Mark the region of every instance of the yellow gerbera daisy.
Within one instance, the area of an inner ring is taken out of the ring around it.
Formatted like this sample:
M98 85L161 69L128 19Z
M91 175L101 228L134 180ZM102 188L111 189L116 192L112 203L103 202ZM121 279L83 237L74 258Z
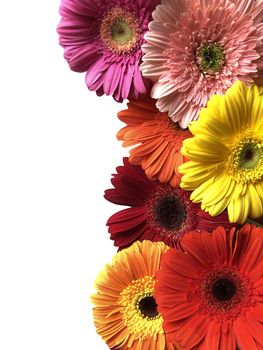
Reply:
M194 190L190 198L195 202L201 202L202 209L215 216L227 209L230 222L243 223L248 217L256 219L263 215L263 96L260 88L254 85L248 89L242 82L236 82L227 92L225 96L214 95L211 99L206 108L202 110L198 121L192 122L189 128L194 137L184 141L181 153L190 160L178 168L183 175L181 183L181 187L186 190Z
M112 265L107 264L94 283L98 293L92 296L92 302L95 306L93 310L94 322L98 332L110 348L124 350L128 349L141 350L147 349L156 350L172 350L176 348L171 344L167 342L165 334L162 325L164 320L157 309L157 305L153 296L155 285L155 274L159 270L161 257L170 248L161 242L155 243L148 241L144 241L135 243L130 247L121 251L113 258Z

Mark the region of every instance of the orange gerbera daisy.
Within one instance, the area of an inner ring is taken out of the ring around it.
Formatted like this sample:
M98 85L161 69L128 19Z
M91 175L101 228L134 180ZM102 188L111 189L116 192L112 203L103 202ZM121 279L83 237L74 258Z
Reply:
M178 167L185 162L186 158L180 152L183 140L192 136L188 130L181 129L178 124L173 122L167 113L161 113L155 106L155 101L149 98L145 100L133 101L128 102L128 109L122 111L118 113L118 118L127 125L120 130L117 134L118 140L123 140L123 147L136 146L130 152L129 161L135 165L141 165L149 179L154 180L158 179L162 183L170 182L171 186L178 186L181 176L178 172Z
M168 334L167 338L171 341L179 342L183 349L192 350L263 350L263 229L247 224L238 231L234 228L227 232L221 226L213 231L212 235L204 231L200 233L191 232L184 236L181 241L182 250L170 249L164 256L161 267L157 276L157 281L154 296L158 304L158 311L162 313L164 320L164 327Z
M135 243L130 247L121 251L113 258L112 265L106 265L104 269L97 278L95 286L98 293L92 296L92 301L95 306L93 310L94 318L94 322L98 332L110 348L122 350L126 349L142 350L146 349L159 350L171 350L176 349L171 343L166 342L166 336L162 327L163 321L161 314L157 311L157 305L153 296L155 284L155 274L159 270L161 257L169 249L164 243L155 243L148 241L144 241Z

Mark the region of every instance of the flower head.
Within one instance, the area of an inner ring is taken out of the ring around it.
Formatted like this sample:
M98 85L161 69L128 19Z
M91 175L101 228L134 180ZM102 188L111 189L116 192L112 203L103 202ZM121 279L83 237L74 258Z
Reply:
M114 258L111 265L106 265L105 268L98 277L95 286L98 292L92 296L92 302L95 306L93 310L94 320L97 331L102 337L109 347L122 350L133 349L144 350L142 349L172 350L176 348L171 344L167 342L162 325L163 321L161 314L158 312L156 302L153 296L155 288L155 275L159 268L161 258L168 248L162 243L153 243L149 241L137 242L129 248L118 253Z
M168 117L167 113L161 113L156 109L154 100L149 99L138 101L130 101L127 109L120 112L117 117L127 125L118 132L117 137L119 140L123 140L123 146L135 146L130 152L129 160L132 164L141 165L149 179L154 180L158 179L162 183L168 182L173 186L178 186L181 177L177 168L187 160L182 155L180 151L184 139L191 137L191 133L187 130L182 129Z
M181 242L183 251L171 249L164 256L157 278L155 297L160 311L164 319L164 326L169 340L179 342L183 349L200 350L198 349L221 350L252 349L257 350L262 349L263 343L263 229L248 224L238 231L232 229L227 233L221 226L213 231L212 235L207 232L196 233L192 232L184 236Z
M237 82L227 92L225 96L214 95L206 108L202 110L198 121L191 123L189 127L194 137L185 141L181 152L190 160L180 167L179 171L184 174L180 186L184 189L193 191L191 198L194 202L202 202L202 208L213 216L220 214L227 208L230 222L243 223L249 216L253 219L260 218L263 214L263 98L257 86L247 88L243 83Z
M190 202L190 194L182 189L173 187L168 184L163 184L158 181L150 181L140 166L134 166L129 163L127 158L124 158L124 166L117 167L117 174L113 174L112 183L114 188L105 191L105 198L109 201L119 205L122 205L130 207L116 213L110 217L107 223L111 237L115 244L121 249L127 247L135 241L140 240L162 241L166 244L173 247L178 245L182 236L187 232L193 230L206 230L211 231L220 224L226 227L232 226L228 221L226 212L214 219L209 215L201 210L200 205Z
M209 98L214 94L223 94L236 80L240 80L247 84L263 79L263 2L250 0L165 0L156 9L153 14L153 20L149 27L149 31L145 37L147 42L143 46L144 55L141 69L144 76L155 82L151 96L158 99L157 106L163 112L168 111L170 117L184 128L188 127L189 121L197 119L201 108L205 107Z
M136 0L132 2L125 0L101 0L97 1L91 0L62 0L60 11L62 17L58 29L60 43L65 50L64 55L68 62L71 69L78 72L86 72L86 83L88 88L100 95L104 94L113 96L117 101L121 101L129 96L136 98L146 94L150 85L149 81L141 76L139 68L141 61L142 53L141 46L144 41L144 35L148 28L148 24L151 18L151 13L160 0Z

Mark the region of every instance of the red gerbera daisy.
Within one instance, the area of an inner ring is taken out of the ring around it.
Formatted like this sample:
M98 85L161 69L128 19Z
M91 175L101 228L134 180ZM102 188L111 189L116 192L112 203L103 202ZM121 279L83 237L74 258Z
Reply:
M110 217L107 223L111 237L115 245L122 249L131 245L134 241L139 240L163 241L166 244L173 247L178 245L180 238L187 232L191 230L206 230L211 231L220 224L228 228L232 226L228 220L227 214L223 213L216 217L212 217L208 214L202 211L199 204L192 203L190 200L190 193L179 188L175 188L168 184L162 184L158 180L154 181L149 180L140 166L132 165L129 163L128 158L123 158L124 166L117 167L117 174L114 174L111 181L114 187L105 191L105 198L112 203L130 207L116 213Z
M178 341L183 349L192 350L258 350L263 349L263 229L248 224L238 231L234 227L228 234L224 228L220 227L213 231L212 235L207 232L202 232L198 235L194 232L185 235L181 241L183 251L172 249L167 252L163 259L161 269L157 277L156 292L154 296L164 319L164 328L168 334L168 339Z

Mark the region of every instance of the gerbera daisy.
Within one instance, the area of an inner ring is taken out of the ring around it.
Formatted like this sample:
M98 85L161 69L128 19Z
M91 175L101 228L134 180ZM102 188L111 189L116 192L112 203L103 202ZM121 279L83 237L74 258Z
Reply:
M225 96L214 95L208 104L207 108L202 110L198 121L192 122L189 127L194 137L184 141L183 147L181 151L190 161L182 165L178 170L184 174L180 186L187 190L194 190L190 198L195 202L202 202L202 208L213 216L220 214L224 209L228 209L229 221L243 223L249 217L255 219L263 216L263 96L259 94L257 86L247 88L242 82L237 82L227 92Z
M199 234L192 232L184 236L181 242L183 251L170 249L164 256L157 278L155 297L158 305L158 309L164 319L164 328L167 333L168 340L179 342L183 349L194 350L263 350L263 229L247 224L239 231L232 229L227 233L224 228L220 227L213 231L212 235L204 231Z
M161 3L153 13L153 20L145 37L147 43L143 46L144 56L141 68L144 76L152 79L155 83L152 92L152 97L158 99L157 106L163 112L168 111L170 116L174 121L178 121L183 128L187 127L190 121L197 119L201 108L206 106L208 100L214 93L223 94L236 80L240 80L248 84L258 80L263 74L263 2L251 0L166 0Z
M100 95L104 94L113 96L117 101L121 101L129 96L137 98L146 93L150 85L148 79L143 78L140 71L139 66L141 62L142 53L141 46L144 41L143 37L148 28L148 24L151 18L151 14L153 10L159 2L159 0L136 0L131 2L127 0L62 0L60 10L62 18L58 27L59 39L60 43L65 50L64 55L68 62L71 69L78 72L86 72L86 83L88 88Z
M122 146L135 146L130 152L129 160L132 164L141 165L145 171L147 176L152 180L159 179L159 181L164 183L169 182L173 186L178 186L181 177L178 171L178 166L182 164L185 160L180 151L184 139L191 137L191 133L187 130L183 130L168 117L167 113L161 113L156 109L154 100L150 99L146 99L142 101L130 101L128 104L128 109L119 112L118 118L127 125L118 132L117 138L124 141Z
M189 192L173 187L168 184L163 184L158 181L150 181L140 166L131 165L127 158L123 158L124 165L117 168L117 174L114 174L111 181L114 187L105 191L105 198L112 203L130 207L116 213L110 217L107 223L111 237L115 245L121 249L127 247L137 240L161 241L170 246L177 246L184 233L193 230L206 230L211 231L220 224L226 227L231 227L227 217L227 213L222 213L219 217L213 218L208 214L201 210L200 206L191 202Z
M155 275L159 268L161 258L168 247L161 243L153 243L148 241L134 243L131 247L120 252L113 258L112 265L106 265L105 268L97 278L95 286L98 293L92 296L92 302L95 307L93 310L94 320L97 331L110 348L115 347L120 350L132 349L141 350L145 349L166 350L171 350L175 348L167 342L162 325L163 321L161 314L157 310L157 305L153 296L155 285Z

